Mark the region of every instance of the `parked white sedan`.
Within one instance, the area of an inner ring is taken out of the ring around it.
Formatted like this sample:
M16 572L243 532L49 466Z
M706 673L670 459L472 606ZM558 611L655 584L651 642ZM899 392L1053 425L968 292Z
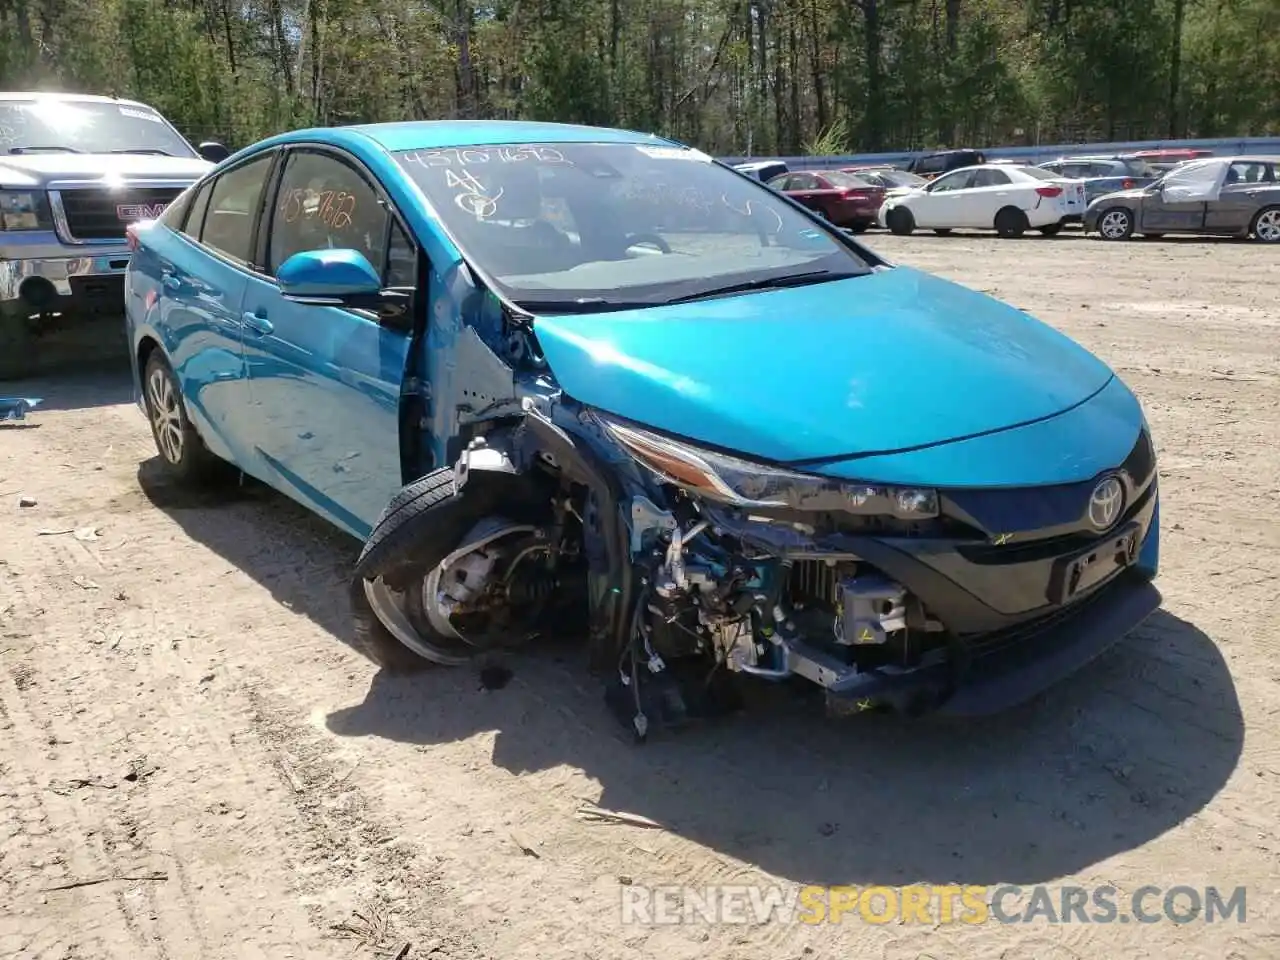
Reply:
M955 228L994 229L1001 237L1017 237L1032 228L1049 237L1058 233L1064 223L1081 219L1086 204L1084 182L1061 177L1040 168L1004 163L992 163L955 170L921 187L900 195L888 197L879 212L880 223L896 234L908 235L918 228L931 229L942 235Z

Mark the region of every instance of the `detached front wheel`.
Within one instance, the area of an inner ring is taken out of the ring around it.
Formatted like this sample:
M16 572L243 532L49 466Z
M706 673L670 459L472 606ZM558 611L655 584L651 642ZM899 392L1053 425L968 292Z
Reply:
M482 653L522 640L525 627L536 620L555 587L551 562L552 550L541 527L529 521L530 506L514 491L473 479L462 491L455 488L453 469L443 467L408 486L391 502L375 526L358 561L351 591L355 646L374 663L393 672L412 672L432 663L445 666L465 665Z

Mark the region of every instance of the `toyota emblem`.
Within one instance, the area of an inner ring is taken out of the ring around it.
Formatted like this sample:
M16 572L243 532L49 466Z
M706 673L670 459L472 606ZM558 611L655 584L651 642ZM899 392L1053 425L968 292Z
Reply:
M1093 489L1088 506L1088 519L1092 526L1099 531L1104 531L1113 525L1120 514L1125 495L1123 486L1117 478L1113 476L1104 479Z

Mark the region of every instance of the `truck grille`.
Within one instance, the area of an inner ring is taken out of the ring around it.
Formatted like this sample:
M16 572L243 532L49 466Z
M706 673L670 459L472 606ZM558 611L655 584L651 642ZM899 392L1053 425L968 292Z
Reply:
M87 188L61 191L60 196L70 240L124 240L126 226L132 222L155 217L182 192L180 187L127 187L122 190L112 190Z

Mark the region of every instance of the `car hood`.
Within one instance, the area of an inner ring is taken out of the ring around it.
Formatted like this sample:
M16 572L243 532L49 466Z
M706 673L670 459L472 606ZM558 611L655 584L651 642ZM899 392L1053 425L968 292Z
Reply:
M1078 405L1100 391L1113 376L1108 367L1070 339L1019 310L967 288L904 266L841 281L623 312L538 317L534 328L549 366L566 393L581 402L669 433L774 462L795 462L915 449L1038 421Z
M88 154L43 153L26 155L0 156L0 187L45 187L58 181L77 180L121 179L125 180L150 179L193 182L213 167L212 163L199 158L182 158L143 154Z
M1106 193L1096 198L1091 202L1090 206L1095 207L1103 200L1113 201L1116 200L1140 200L1144 195L1144 191L1141 187L1132 189L1116 191Z

